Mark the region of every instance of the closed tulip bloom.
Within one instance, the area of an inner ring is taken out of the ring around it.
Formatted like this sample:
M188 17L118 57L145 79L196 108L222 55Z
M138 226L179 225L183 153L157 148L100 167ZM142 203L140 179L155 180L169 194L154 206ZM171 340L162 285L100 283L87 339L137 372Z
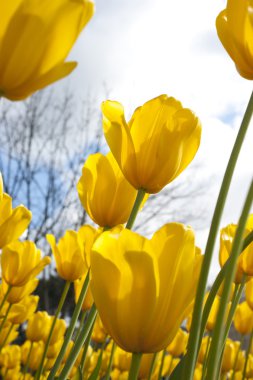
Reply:
M192 228L176 223L172 223L164 226L155 233L151 240L145 238L129 230L123 229L120 233L118 229L105 232L97 238L93 246L91 258L91 287L95 303L105 328L119 346L123 349L130 352L141 352L146 353L157 352L165 348L173 339L181 323L190 311L195 294L201 262L201 256L196 253L194 242L194 234Z
M236 359L237 350L233 343L234 342L229 339L227 339L225 343L224 351L222 361L221 370L223 373L227 373L228 372L234 368L235 359Z
M253 327L253 312L249 306L248 305L246 301L238 305L235 312L234 317L234 326L236 330L237 331L242 335L246 335L250 333L252 331Z
M44 342L40 341L33 342L32 350L31 348L31 342L32 341L26 341L21 347L21 360L24 366L27 363L28 357L30 350L31 349L31 351L29 361L29 367L31 370L36 371L39 367L43 352L45 347Z
M64 319L57 319L53 330L52 336L50 340L50 344L52 345L54 344L63 338L66 330L66 323ZM49 329L50 329L54 319L54 316L50 316ZM46 342L48 338L48 334L44 334L42 338L42 341L43 339L46 344ZM49 333L49 330L48 331Z
M45 266L49 264L51 260L48 256L41 258L41 253L34 243L30 241L26 241L22 242L18 241L10 244L3 249L1 258L2 276L4 280L8 285L15 286L24 286L27 282L31 280L35 277L43 270Z
M107 335L107 331L105 329L101 320L100 316L98 315L96 319L92 333L92 340L97 343L103 343L106 339Z
M2 349L0 359L1 365L9 369L12 369L16 367L20 364L21 358L21 353L20 346L16 345L10 345L12 346L7 346Z
M11 306L10 312L8 316L8 321L9 321L14 324L21 324L28 320L34 313L37 308L39 300L39 296L28 296L24 298L18 303Z
M221 42L235 64L238 72L244 78L252 80L253 78L253 48L252 44L253 36L252 7L249 0L242 1L234 0L228 0L226 8L218 15L216 22L216 26L219 38Z
M77 232L70 230L66 231L65 235L59 239L58 245L54 236L49 233L46 237L51 247L56 263L56 268L58 273L60 277L67 281L74 281L82 277L88 270L85 252L85 235L88 234L87 240L88 238L90 241L90 231L94 235L96 230L91 227L85 232L81 229Z
M34 92L70 74L76 66L76 62L65 62L67 56L78 36L93 14L94 10L94 3L90 0L77 0L73 1L69 0L45 0L41 1L35 0L24 0L8 2L1 0L0 3L1 23L0 32L0 94L12 100L18 100L26 98Z
M0 248L2 248L13 241L17 240L24 232L27 228L31 220L32 216L31 212L26 208L22 205L19 206L13 209L12 206L12 198L7 194L2 192L2 184L0 186ZM2 183L2 176L0 177Z
M156 193L178 176L190 163L193 159L198 149L200 143L201 131L200 121L189 109L183 108L180 102L173 98L166 95L162 95L147 102L142 106L136 109L129 123L127 123L125 119L123 106L119 103L114 101L107 101L102 104L104 134L108 144L119 166L127 180L137 189L141 189L149 193Z
M94 301L93 300L92 292L91 291L90 286L89 284L85 298L82 305L82 310L85 311L90 309ZM75 281L74 282L75 301L75 303L77 303L83 286L86 278L86 275L82 277L82 278Z
M248 304L252 311L253 311L253 279L251 279L246 283L245 292L246 300Z
M18 330L19 325L14 325L10 333L10 329L12 325L11 323L7 321L1 329L0 334L0 346L5 345L3 344L7 345L14 341L18 337L19 333L17 330Z
M188 334L180 328L177 333L173 340L166 349L173 357L177 357L181 355L185 352L188 340Z
M89 156L82 169L82 175L78 183L77 188L80 200L84 208L92 220L101 227L113 227L117 225L126 223L130 215L137 194L137 190L133 188L123 175L116 161L110 152L106 157L100 153L96 153Z
M212 305L208 318L206 326L206 329L210 332L212 332L215 327L217 316L219 310L220 304L220 297L218 296L216 296ZM230 309L231 303L230 301L227 305L226 312L226 319L227 317Z
M28 281L25 285L17 287L13 286L10 291L7 297L7 301L12 304L18 303L19 302L24 298L29 295L37 288L39 281L37 278L33 278L32 280ZM7 294L6 293L8 289L8 284L4 281L2 281L1 288L3 294Z
M47 312L44 312L40 311L36 313L29 319L26 331L26 335L27 339L33 342L41 341L41 340L45 341L47 338L49 331L51 323L51 319Z

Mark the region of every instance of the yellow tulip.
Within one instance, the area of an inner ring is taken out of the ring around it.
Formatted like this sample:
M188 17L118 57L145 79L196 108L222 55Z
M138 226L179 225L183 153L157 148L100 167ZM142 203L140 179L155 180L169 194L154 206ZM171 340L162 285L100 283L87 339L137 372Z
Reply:
M148 193L156 193L178 176L190 163L193 159L199 147L201 134L201 128L199 119L188 109L182 107L181 103L173 98L166 95L162 95L147 102L136 110L128 124L125 119L123 106L119 103L114 101L107 101L102 104L104 134L108 144L119 166L127 180L131 183L134 188L144 190Z
M50 317L47 312L44 312L40 311L36 313L29 319L26 331L26 335L27 339L33 342L42 341L40 340L46 341L49 331L51 323L51 321Z
M207 356L207 354L209 350L211 341L211 337L207 336L204 336L202 339L200 348L198 356L198 363L203 364L204 364L205 360Z
M63 343L64 339L63 337L62 337L53 344L50 344L47 352L46 357L50 359L55 358L56 358L59 353Z
M51 247L56 263L56 268L58 273L60 277L67 281L74 281L82 277L88 271L86 254L88 254L85 250L85 244L86 236L88 241L87 245L90 246L91 238L96 234L96 230L90 226L84 226L77 232L70 230L66 231L65 235L59 239L58 245L54 236L50 234L47 234L46 238Z
M251 279L246 283L245 292L246 300L248 304L252 311L253 309L253 279Z
M188 334L180 328L177 333L173 340L166 349L170 355L171 354L173 357L177 357L181 355L185 352L187 344L188 338Z
M7 297L7 301L12 304L18 303L19 302L24 298L29 295L35 290L38 285L39 281L37 278L33 278L32 280L28 281L25 285L17 287L13 286L10 291ZM4 281L2 281L1 287L1 291L3 295L7 293L8 288L8 284Z
M92 220L101 227L113 227L120 224L124 224L128 220L138 191L132 187L124 177L111 153L105 156L100 153L96 153L89 156L82 169L82 175L78 183L77 188L80 200L84 208Z
M253 312L249 306L248 305L246 301L243 302L237 306L234 316L234 326L235 328L240 334L245 335L249 334L252 331L253 327Z
M103 233L95 242L92 249L91 262L91 286L93 297L102 321L107 331L121 348L127 351L149 353L162 350L172 341L181 323L190 311L195 294L202 257L196 253L194 241L194 231L189 227L175 222L164 226L155 233L150 241L134 232L124 229L120 233L117 228Z
M21 358L21 353L20 346L16 345L10 345L12 346L7 346L2 349L0 357L0 365L6 367L4 368L12 369L16 367L20 364Z
M18 303L13 305L12 304L8 318L9 321L14 324L21 324L28 320L34 313L38 305L39 300L39 296L28 296L24 298Z
M220 297L218 296L216 296L212 305L208 318L206 326L206 329L210 332L212 332L215 327L217 316L219 310L220 302ZM227 318L231 304L231 302L230 301L227 305L226 310L226 318Z
M0 2L1 23L0 30L0 95L8 98L12 100L18 100L26 98L34 92L70 74L76 66L76 62L65 62L67 56L81 31L88 22L92 16L94 11L94 3L90 0L77 0L73 1L69 0L45 0L41 1L35 0L24 0L7 2L2 0Z
M21 361L24 366L27 362L29 353L31 349L31 351L29 359L29 368L35 371L38 369L41 360L45 345L44 346L44 342L40 341L33 341L32 350L31 347L31 341L27 340L21 347Z
M252 46L253 34L252 9L252 1L250 6L250 0L240 1L236 0L228 0L226 8L219 14L216 21L216 25L219 38L224 47L234 62L239 73L244 78L252 80L253 78L253 44Z
M220 246L219 257L220 265L223 266L229 257L231 250L237 227L237 224L231 224L221 229L220 236ZM241 283L243 275L245 274L249 276L253 276L253 243L251 243L241 254L238 259L237 264L237 268L236 275L234 281L236 283ZM251 215L248 219L246 225L244 233L245 238L253 229L253 216Z
M57 319L54 327L52 335L50 340L50 344L53 345L59 341L63 339L66 329L66 323L64 319ZM42 340L46 343L46 342L48 338L48 332L49 332L54 319L54 316L49 316L49 326L48 324L49 329L47 332L47 333L42 336Z
M92 333L92 340L97 343L103 343L106 339L107 335L107 331L105 329L101 320L100 316L98 315L96 319Z
M22 242L18 241L14 242L3 248L1 259L2 275L3 279L8 285L15 286L24 286L27 282L31 280L43 270L45 266L49 264L51 259L47 256L41 259L41 253L34 243L30 241L26 241Z
M224 374L235 368L237 370L235 371L244 369L243 368L244 361L244 357L243 353L238 352L239 346L239 342L235 342L231 339L227 339L225 343L224 351L222 361L222 365L221 370ZM237 360L237 363L235 363L235 360Z
M21 205L13 209L12 206L12 198L7 194L2 192L2 177L0 177L0 183L1 181L0 190L0 248L2 248L13 241L17 240L23 233L27 228L31 220L32 216L31 212L28 209Z

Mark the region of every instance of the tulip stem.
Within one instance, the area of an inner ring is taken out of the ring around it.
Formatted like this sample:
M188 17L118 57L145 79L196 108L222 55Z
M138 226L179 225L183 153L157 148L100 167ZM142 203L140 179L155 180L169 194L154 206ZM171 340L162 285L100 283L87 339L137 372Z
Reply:
M110 357L109 363L106 374L105 379L106 380L110 380L110 375L112 367L113 360L116 347L116 343L113 341Z
M128 221L126 225L127 230L132 228L139 210L139 209L144 198L146 193L143 189L139 189L137 194L136 199L134 204Z
M220 222L228 192L235 168L243 142L250 122L253 111L253 92L252 92L235 142L231 154L223 179L213 216L208 238L201 270L194 306L191 329L189 338L187 354L184 366L182 379L187 379L192 380L197 357L200 337L200 330L202 315L203 305L206 287L215 244Z
M7 299L8 296L12 288L12 285L8 285L8 287L7 291L4 296L0 305L0 311L1 311L4 304Z
M81 371L81 372L84 376L85 366L85 362L88 350L90 343L93 330L94 325L95 323L95 319L93 323L93 324L90 330L85 343L84 348L82 355L80 367Z
M154 353L151 364L149 371L148 378L148 380L151 380L155 365L157 356L159 354L155 353Z
M82 330L84 324L85 318L87 314L87 311L83 311L81 315L80 322L79 326L75 335L75 341Z
M232 285L235 275L237 260L242 248L243 244L243 236L248 215L250 211L253 199L253 181L252 181L245 201L236 232L232 247L230 256L231 258L229 265L226 271L226 275L222 294L216 322L211 343L209 357L209 364L207 370L207 376L206 380L212 380L217 379L218 372L219 368L219 358L223 342L223 336L222 331L224 327L224 322L226 310Z
M3 328L9 314L10 310L12 306L12 304L9 304L9 305L6 312L4 317L1 323L0 328L0 334L2 330L2 328Z
M11 323L10 327L5 337L3 342L0 347L0 354L2 349L3 348L8 340L9 337L14 326L15 325Z
M128 380L137 380L138 378L139 371L141 362L142 354L143 353L132 353L132 358L131 365L129 373Z
M30 348L28 354L24 369L24 375L23 380L25 380L25 379L27 372L27 371L29 367L30 359L32 351L33 346L33 342L31 342Z
M244 364L243 372L243 376L242 379L245 379L246 377L247 365L249 356L251 349L253 338L253 331L252 329L251 333L247 349L246 356Z
M88 272L85 279L80 295L72 316L71 321L66 334L65 337L64 342L54 365L49 374L48 379L49 380L54 380L55 377L58 369L60 366L63 358L68 346L69 341L70 341L74 331L77 319L78 319L81 309L84 300L86 295L89 283L89 272Z
M71 284L71 281L66 281L57 309L54 316L50 330L48 336L45 346L44 350L40 363L40 365L35 377L35 380L39 380L41 376L43 369L44 362L48 351L52 336L55 325L57 321L57 319L61 311L67 295Z
M83 345L86 340L95 320L97 314L97 310L95 304L93 304L91 308L85 325L83 329L79 335L72 349L60 375L59 376L58 380L66 380L66 379L74 364Z

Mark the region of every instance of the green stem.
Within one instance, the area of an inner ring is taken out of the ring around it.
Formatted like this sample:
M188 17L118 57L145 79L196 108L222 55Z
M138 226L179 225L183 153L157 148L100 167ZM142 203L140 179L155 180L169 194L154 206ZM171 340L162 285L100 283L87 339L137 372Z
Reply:
M140 189L139 189L137 194L135 202L130 215L128 222L127 221L126 227L127 229L131 229L132 228L138 212L142 202L144 198L146 193L144 190Z
M253 329L250 336L250 338L249 343L247 349L246 356L244 364L243 373L243 377L242 379L244 380L246 377L247 365L249 356L251 349L253 338Z
M166 354L166 349L164 349L162 355L161 361L159 369L158 378L156 379L161 380L162 378L162 374L164 363L165 358Z
M153 357L149 371L148 378L148 380L151 380L155 365L158 353L154 353Z
M95 319L94 322L88 334L87 338L85 342L84 349L82 355L80 367L81 368L81 372L84 376L85 367L85 363L87 354L91 339L94 325L95 323Z
M187 354L185 364L183 370L183 375L182 379L192 380L198 352L200 333L200 328L202 316L203 305L206 287L216 239L225 203L230 185L241 148L250 122L253 111L253 91L250 98L250 99L241 124L227 167L223 179L213 216L205 252L195 299L191 330L189 338Z
M225 277L225 274L230 261L230 256L227 261L221 269L216 278L211 288L204 306L201 324L199 342L197 352L199 352L200 347L202 338L204 334L206 325L210 311L216 295ZM174 380L181 379L181 372L185 362L187 354L181 359L181 360L173 372L172 377L171 375L171 380ZM252 243L253 239L253 234L249 233L244 240L243 247L241 252L250 244Z
M30 359L33 347L33 341L31 341L31 343L27 359L24 370L24 375L23 380L25 380L25 379L27 372L27 371L29 367Z
M12 307L12 303L11 305L10 303L7 309L6 313L1 323L0 328L0 334L4 326L8 316L11 308Z
M211 340L211 336L209 334L208 337L206 349L203 363L202 371L201 380L204 380L206 372L207 362L209 350Z
M64 366L60 375L59 376L58 380L65 380L67 377L73 366L82 347L88 336L89 332L92 327L96 317L97 313L97 311L95 305L93 304L91 308L85 325L83 329L79 335L76 341Z
M45 346L44 350L37 373L36 372L35 380L39 380L41 376L43 369L44 362L48 351L52 336L55 325L57 321L57 319L61 311L67 295L70 287L71 283L70 281L66 281L60 300L54 317L53 320L49 333Z
M72 316L71 321L64 339L64 342L54 365L50 372L49 377L48 375L48 380L54 380L55 377L58 369L60 366L69 343L73 334L77 320L79 316L83 302L85 298L89 284L89 272L88 272L81 291L80 295Z
M12 288L12 285L8 285L8 287L7 291L4 296L0 305L0 311L1 311L4 304L7 299L8 296Z
M113 341L110 357L109 363L105 377L105 379L103 380L110 380L110 375L112 367L113 360L116 347L116 343Z
M82 330L84 324L85 318L87 314L87 311L83 311L81 317L79 326L77 331L75 335L75 341Z
M131 365L129 373L128 380L137 380L138 378L139 371L141 362L142 354L143 353L132 353L132 358Z
M237 284L235 289L231 304L227 320L226 325L225 331L223 339L223 345L225 345L225 342L228 336L233 319L235 311L236 308L241 298L245 283L246 279L246 276L244 276L241 285Z
M0 353L2 349L5 345L14 326L15 325L11 323L10 327L7 333L1 346L0 347Z
M227 304L229 299L231 288L235 275L238 257L241 251L243 244L243 235L245 231L245 227L252 203L253 199L253 181L252 181L248 192L237 228L230 255L231 259L228 267L226 271L226 276L223 290L218 313L216 323L214 328L212 341L210 349L209 362L207 373L207 380L212 380L217 379L220 350L223 342L223 336L222 331L224 327L224 322Z
M233 374L231 380L234 380L235 378L237 364L239 356L240 350L243 344L244 338L243 334L241 337L240 343L238 347L238 350L237 350L235 359L233 367Z

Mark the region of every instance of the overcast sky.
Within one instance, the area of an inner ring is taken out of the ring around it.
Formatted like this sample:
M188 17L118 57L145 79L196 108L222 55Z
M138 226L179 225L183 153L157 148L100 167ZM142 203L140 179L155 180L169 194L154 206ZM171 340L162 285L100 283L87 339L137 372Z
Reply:
M203 127L202 145L195 159L203 163L205 174L217 177L217 184L212 191L214 201L217 194L220 183L241 119L252 89L252 83L240 77L236 71L233 63L223 49L216 34L215 23L216 16L225 6L225 0L178 0L96 0L96 13L73 49L70 58L79 61L79 66L70 78L69 83L81 97L88 88L97 95L97 109L104 96L102 88L104 82L109 89L111 98L122 102L128 116L138 106L150 99L163 93L176 97L187 107L191 108L201 119ZM253 149L253 124L238 165L222 223L224 225L237 221L245 193L252 175ZM204 249L207 231L197 233L197 241ZM214 263L213 273L218 270L218 265Z

